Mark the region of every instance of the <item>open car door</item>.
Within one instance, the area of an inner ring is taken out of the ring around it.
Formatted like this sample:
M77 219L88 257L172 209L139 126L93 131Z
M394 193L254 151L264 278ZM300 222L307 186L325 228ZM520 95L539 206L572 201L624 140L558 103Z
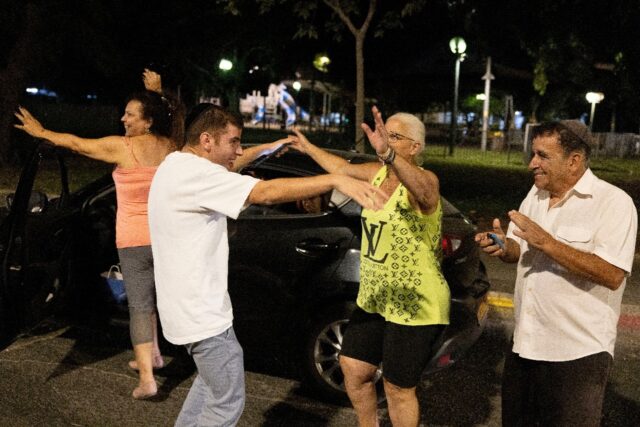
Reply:
M72 213L68 206L69 190L66 168L60 151L44 144L38 144L23 170L15 193L7 196L8 215L0 225L0 255L1 259L0 284L0 344L3 348L18 334L31 328L52 312L65 280L65 253L70 247L72 222L69 217Z

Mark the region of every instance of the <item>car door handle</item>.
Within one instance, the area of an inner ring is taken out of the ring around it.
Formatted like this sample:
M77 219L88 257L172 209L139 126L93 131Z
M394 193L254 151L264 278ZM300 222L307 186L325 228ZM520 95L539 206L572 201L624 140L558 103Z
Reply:
M304 255L311 256L319 256L327 252L332 251L336 251L339 247L339 245L335 243L328 243L320 239L315 238L311 238L300 242L295 247L297 252Z

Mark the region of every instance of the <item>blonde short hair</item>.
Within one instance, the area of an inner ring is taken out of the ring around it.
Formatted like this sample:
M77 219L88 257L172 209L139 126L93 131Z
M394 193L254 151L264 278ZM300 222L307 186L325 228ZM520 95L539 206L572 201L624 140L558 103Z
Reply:
M405 135L412 139L420 145L420 148L418 154L424 150L425 144L426 131L424 123L420 119L414 115L409 113L403 112L399 112L387 118L387 121L392 120L396 120L402 123L406 126L408 135Z

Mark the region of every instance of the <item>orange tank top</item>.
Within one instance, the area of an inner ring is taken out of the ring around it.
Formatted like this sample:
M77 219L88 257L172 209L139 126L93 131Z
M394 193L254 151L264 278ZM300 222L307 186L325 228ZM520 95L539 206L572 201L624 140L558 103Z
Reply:
M116 225L116 247L121 248L150 245L150 236L148 222L148 199L151 182L158 166L147 167L140 165L133 152L133 145L128 138L124 136L124 142L129 149L136 166L132 168L122 168L118 166L114 169L112 176L115 183L117 202Z

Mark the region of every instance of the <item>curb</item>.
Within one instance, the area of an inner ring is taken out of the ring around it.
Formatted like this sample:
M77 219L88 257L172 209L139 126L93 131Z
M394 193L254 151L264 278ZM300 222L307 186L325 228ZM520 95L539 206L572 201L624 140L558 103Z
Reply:
M487 300L490 306L498 307L503 308L514 308L513 299L513 294L502 292L489 291Z
M622 304L620 311L619 326L636 329L640 329L640 305ZM487 298L487 301L490 306L506 309L514 309L513 294L504 292L500 292L490 291Z

